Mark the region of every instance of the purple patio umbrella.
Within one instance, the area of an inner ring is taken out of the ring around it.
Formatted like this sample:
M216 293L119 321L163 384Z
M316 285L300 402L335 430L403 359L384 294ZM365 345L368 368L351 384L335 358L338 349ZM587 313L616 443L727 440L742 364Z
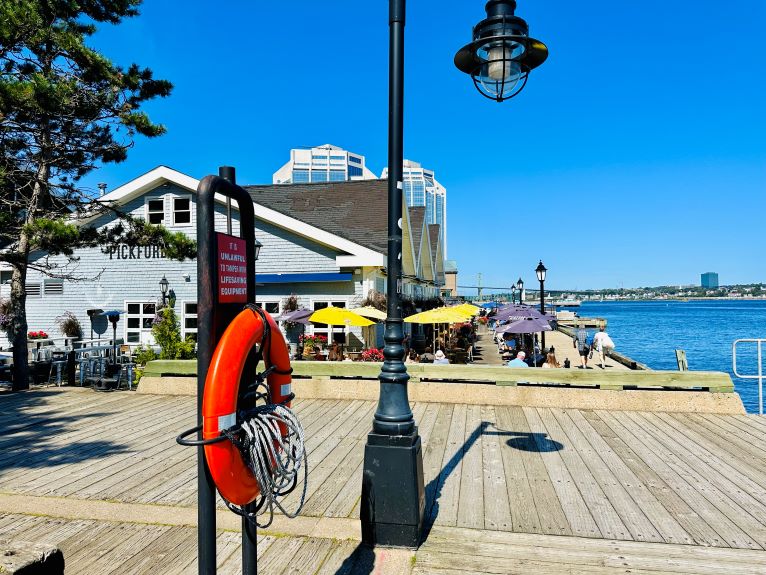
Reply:
M284 321L292 323L299 323L305 325L309 324L308 318L313 314L313 311L306 309L297 309L299 310L289 311L273 318L277 321Z
M536 333L544 331L551 331L552 329L548 322L540 318L527 317L523 319L515 321L507 325L501 326L495 331L498 333L508 333L527 334Z

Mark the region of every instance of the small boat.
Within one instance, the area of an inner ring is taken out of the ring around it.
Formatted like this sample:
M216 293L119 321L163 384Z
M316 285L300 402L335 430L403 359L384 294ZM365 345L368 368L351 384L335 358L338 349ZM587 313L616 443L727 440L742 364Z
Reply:
M554 301L552 305L559 307L578 307L582 304L581 300L573 298L568 298Z

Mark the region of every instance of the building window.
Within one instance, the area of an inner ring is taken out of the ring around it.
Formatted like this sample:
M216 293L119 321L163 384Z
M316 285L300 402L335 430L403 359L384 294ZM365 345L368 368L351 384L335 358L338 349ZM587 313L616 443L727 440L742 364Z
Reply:
M146 210L147 216L146 218L150 224L162 224L164 221L165 210L164 205L164 198L157 198L153 199L147 199L146 204Z
M293 183L305 183L309 182L309 170L293 170L293 174L292 179Z
M349 177L362 176L363 172L361 168L356 166L350 165L349 164L348 169Z
M28 283L25 285L25 289L27 297L41 297L41 283Z
M183 332L184 338L189 337L195 341L197 341L197 334L198 330L197 323L197 302L185 302L183 308Z
M154 340L151 331L157 310L155 302L126 302L125 342L132 344L153 344Z
M64 292L63 280L53 279L55 280L45 280L43 286L43 290L44 295L62 295Z
M345 161L345 156L341 155L331 155L330 158L332 160L340 160Z
M333 341L345 346L347 340L347 332L348 328L345 326L332 326ZM346 307L346 301L313 301L313 311L325 308L329 306L344 308ZM328 338L328 342L330 341L329 336L330 330L330 326L323 324L314 324L313 331L313 335L323 335Z
M4 285L10 283L12 278L13 272L10 270L2 270L4 271L0 271L0 285Z
M345 181L346 179L345 170L331 170L330 173L330 181Z
M256 302L256 305L260 306L262 309L272 315L279 315L280 311L280 301L273 301L271 302Z
M328 176L327 171L321 170L312 170L311 175L311 182L328 182Z
M173 199L173 225L187 225L191 224L191 198L183 198L177 197Z
M349 155L349 161L354 163L361 164L362 164L362 159L354 156Z
M312 155L312 161L321 160L326 161L328 158L328 156L326 155Z

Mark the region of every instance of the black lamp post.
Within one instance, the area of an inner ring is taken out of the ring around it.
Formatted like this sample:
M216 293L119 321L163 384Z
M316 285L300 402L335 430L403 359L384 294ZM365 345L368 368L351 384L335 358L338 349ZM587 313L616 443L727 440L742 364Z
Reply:
M540 283L540 310L541 314L545 315L544 285L547 270L541 260L540 261L535 271L538 279ZM541 345L543 350L545 350L545 332L541 332Z
M379 402L365 448L361 507L362 539L365 544L410 547L419 546L424 517L425 497L423 478L421 442L408 399L407 383L409 379L404 362L401 290L402 222L404 54L405 0L389 0L389 72L388 181L387 308L383 367L379 376L380 386ZM488 18L474 28L474 41L456 54L455 61L458 68L471 74L477 87L485 86L487 92L480 90L486 96L501 101L518 93L525 83L528 71L542 63L548 54L543 44L527 37L527 23L513 15L515 0L490 0L487 4Z
M514 283L511 287L511 290L512 304L515 304L515 301L516 287Z
M516 288L519 294L519 304L523 304L523 294L524 284L523 279L519 278L516 285Z
M257 237L254 242L254 261L258 261L261 249L263 246L263 244L257 240Z
M164 274L159 283L162 295L162 304L165 308L167 296L169 288L169 283Z
M476 87L482 95L498 102L514 97L525 87L530 71L540 65L547 59L548 50L545 44L528 36L528 25L524 20L514 15L516 0L489 0L485 8L488 17L473 27L472 41L457 52L454 60L457 68L471 76Z

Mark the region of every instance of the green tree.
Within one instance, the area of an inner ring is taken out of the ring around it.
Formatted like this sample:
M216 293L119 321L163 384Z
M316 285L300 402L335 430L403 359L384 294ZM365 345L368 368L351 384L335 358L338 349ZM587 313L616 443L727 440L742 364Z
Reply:
M119 213L117 207L97 201L97 195L79 185L81 178L100 164L123 161L136 136L157 137L165 132L165 127L153 123L141 108L146 101L171 94L171 83L153 78L152 71L134 64L122 69L86 44L99 23L119 24L124 18L136 16L141 0L0 0L0 248L0 259L13 267L10 310L12 315L11 337L14 351L14 389L24 389L28 386L26 300L24 288L28 269L35 269L55 278L84 279L76 276L74 249L124 242L134 245L160 245L172 258L194 257L194 241ZM98 229L82 224L110 211L118 214L120 224ZM62 258L35 258L30 261L31 252L41 252Z

